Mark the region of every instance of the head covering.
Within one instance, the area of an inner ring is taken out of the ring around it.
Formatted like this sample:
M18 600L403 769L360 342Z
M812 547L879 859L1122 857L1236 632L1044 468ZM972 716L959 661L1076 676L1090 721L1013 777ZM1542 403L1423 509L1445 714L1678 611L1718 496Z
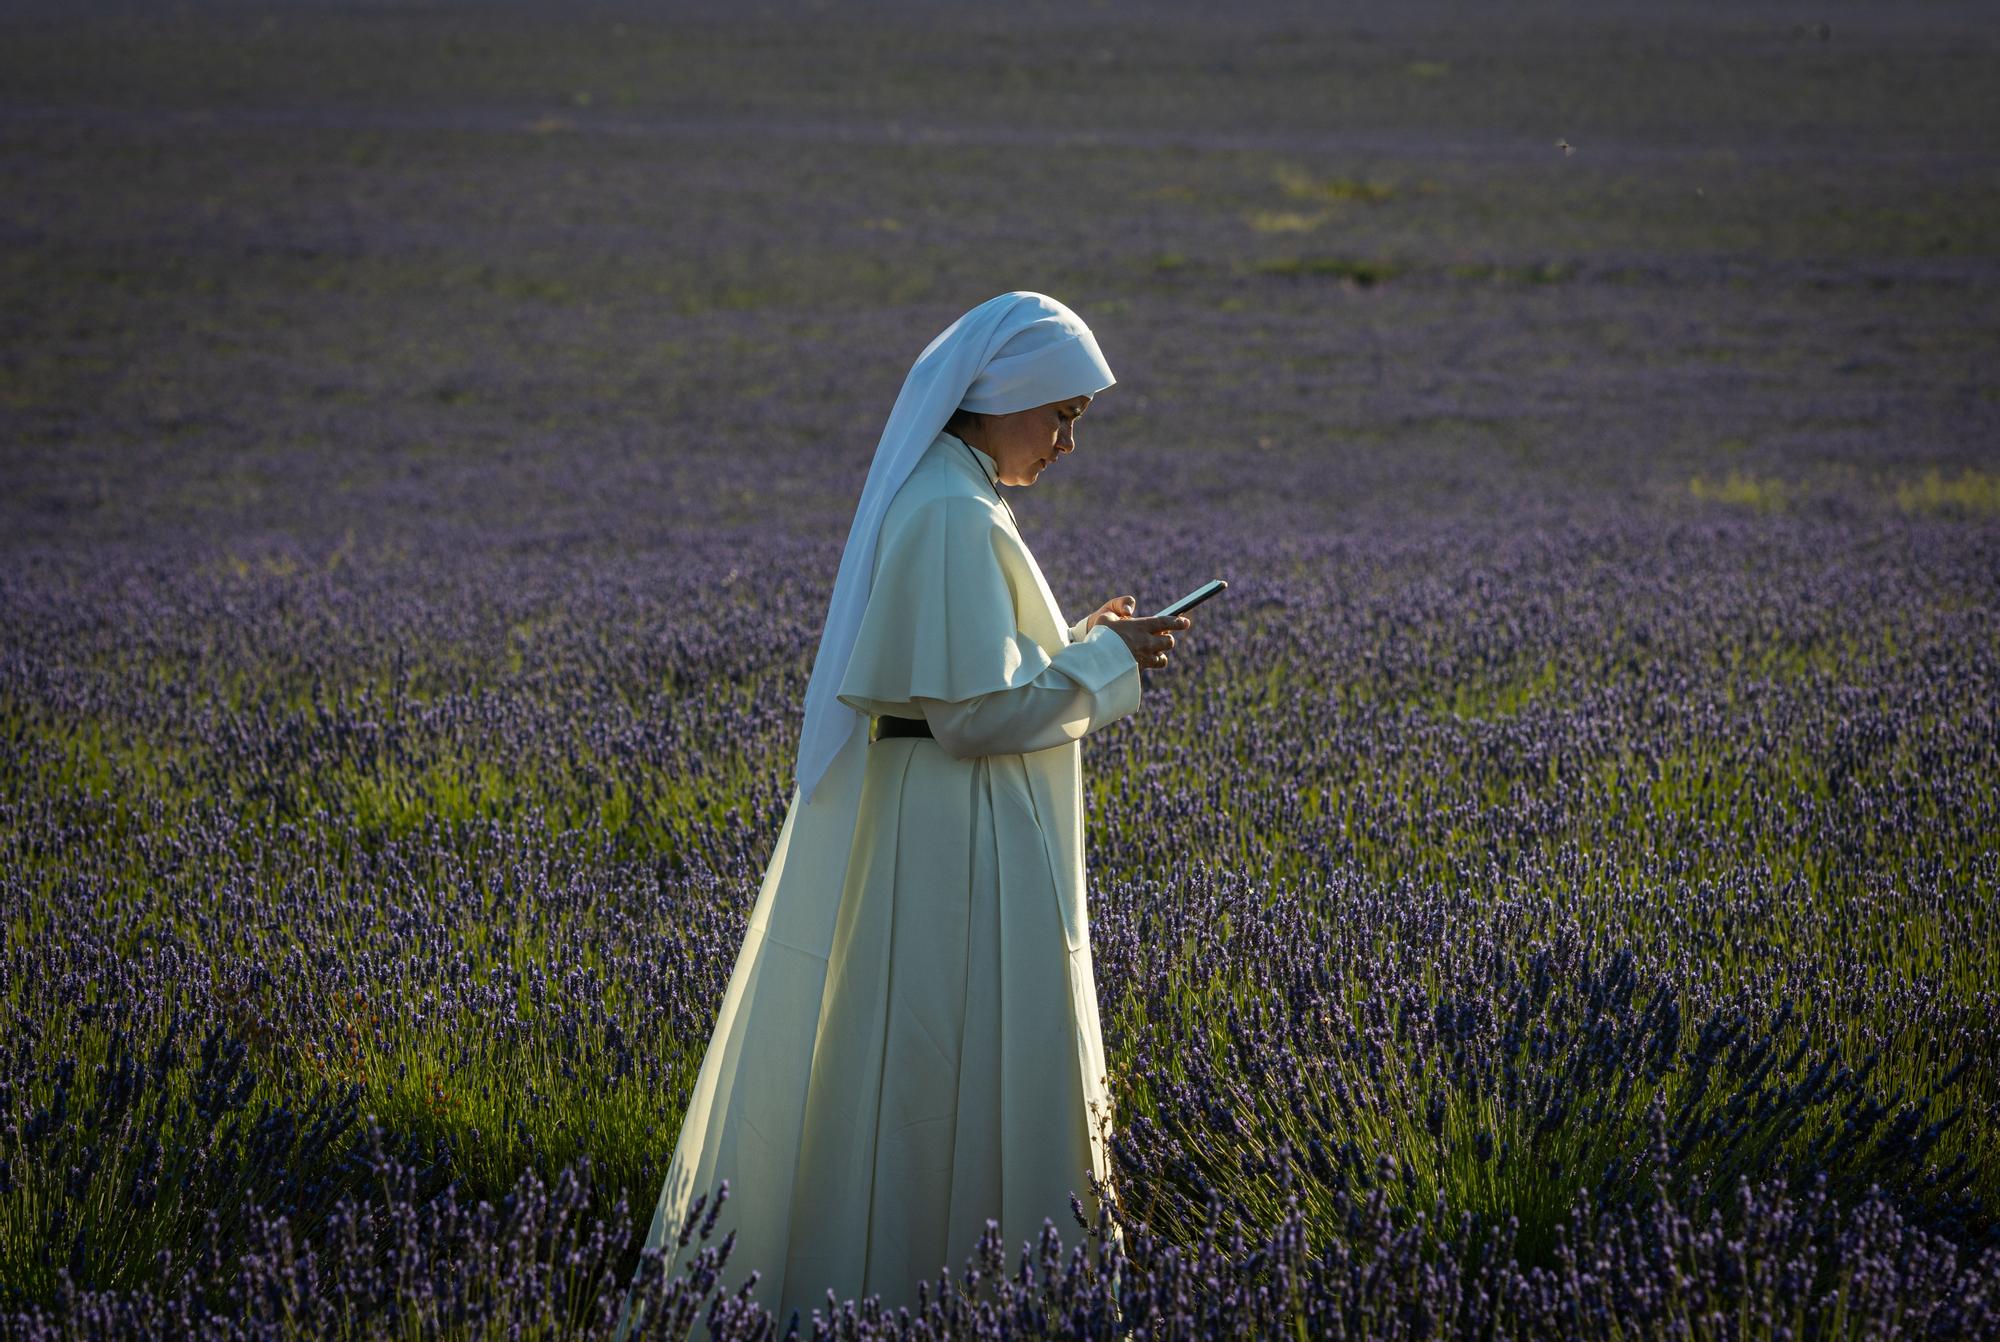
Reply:
M854 732L861 716L836 698L869 596L879 528L894 496L957 408L985 414L1009 413L1101 391L1116 381L1087 325L1065 305L1039 292L1015 291L992 298L959 317L924 348L907 375L876 448L841 559L807 691L797 767L801 801L810 801L816 783Z

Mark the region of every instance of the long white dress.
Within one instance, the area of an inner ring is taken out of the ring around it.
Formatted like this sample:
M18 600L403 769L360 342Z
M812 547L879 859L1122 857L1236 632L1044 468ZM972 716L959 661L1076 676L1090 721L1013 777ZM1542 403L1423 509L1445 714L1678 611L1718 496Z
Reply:
M1086 1171L1110 1179L1102 1136L1111 1115L1085 908L1079 738L1136 711L1141 685L1135 658L1112 630L1069 625L991 483L994 460L941 433L896 495L882 525L867 608L838 697L861 713L928 719L936 739L893 737L869 744L863 723L804 805L793 795L697 1080L647 1243L671 1247L692 1197L730 1180L719 1226L738 1235L725 1286L761 1270L756 1294L783 1327L795 1307L805 1321L831 1288L841 1300L879 1293L890 1307L915 1303L917 1280L960 1271L990 1217L998 1220L1010 1260L1050 1217L1073 1243L1072 1191L1096 1214Z

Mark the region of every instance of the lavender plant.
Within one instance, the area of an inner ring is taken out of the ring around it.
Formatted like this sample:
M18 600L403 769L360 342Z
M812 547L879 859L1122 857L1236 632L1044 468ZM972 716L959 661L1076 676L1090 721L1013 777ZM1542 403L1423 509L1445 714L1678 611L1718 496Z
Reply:
M1133 719L1088 742L1091 937L1115 1098L1113 1202L1101 1218L945 1265L912 1311L830 1299L799 1337L1987 1337L1999 1330L2000 1058L2000 526L1990 445L2000 424L1989 59L1954 12L1861 5L1825 41L1760 14L1383 11L1350 28L1254 5L1178 13L1111 4L1029 63L1027 19L970 12L304 11L8 16L0 530L0 1330L7 1336L607 1336L632 1303L648 1336L786 1337L706 1201L678 1232L698 1261L670 1278L642 1234L783 808L817 621L879 419L920 339L993 291L1040 287L1087 315L1121 379L1090 408L1082 448L1013 505L1065 607L1231 579Z

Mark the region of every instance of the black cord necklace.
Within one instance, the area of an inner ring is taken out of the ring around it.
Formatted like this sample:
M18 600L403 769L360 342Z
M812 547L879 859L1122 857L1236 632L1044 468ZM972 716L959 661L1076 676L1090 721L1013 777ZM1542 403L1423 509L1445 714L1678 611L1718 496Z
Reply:
M984 464L970 444L961 438L957 440L967 448L983 478L987 478L996 495L1007 510L1018 536L1020 532L1017 518L1013 513L1010 503L998 489L997 477L988 476Z

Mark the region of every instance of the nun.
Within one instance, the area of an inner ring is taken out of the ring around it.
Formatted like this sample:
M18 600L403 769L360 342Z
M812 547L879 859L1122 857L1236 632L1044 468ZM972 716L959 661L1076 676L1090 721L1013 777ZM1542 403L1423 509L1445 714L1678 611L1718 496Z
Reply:
M919 1281L959 1271L993 1218L1011 1258L1050 1221L1073 1230L1072 1193L1096 1216L1092 1176L1108 1189L1111 1113L1086 914L1080 740L1138 709L1141 668L1163 668L1187 617L1136 617L1131 596L1113 598L1079 621L1066 620L999 487L1031 485L1075 446L1077 418L1115 380L1087 325L1061 302L1034 292L1009 292L971 309L932 340L912 366L880 437L842 556L806 695L794 791L704 1056L646 1241L677 1272L702 1245L677 1241L692 1202L729 1183L714 1237L734 1232L724 1289L759 1273L755 1294L783 1329L795 1310L804 1324L827 1296L914 1306ZM638 1320L629 1292L618 1336Z

